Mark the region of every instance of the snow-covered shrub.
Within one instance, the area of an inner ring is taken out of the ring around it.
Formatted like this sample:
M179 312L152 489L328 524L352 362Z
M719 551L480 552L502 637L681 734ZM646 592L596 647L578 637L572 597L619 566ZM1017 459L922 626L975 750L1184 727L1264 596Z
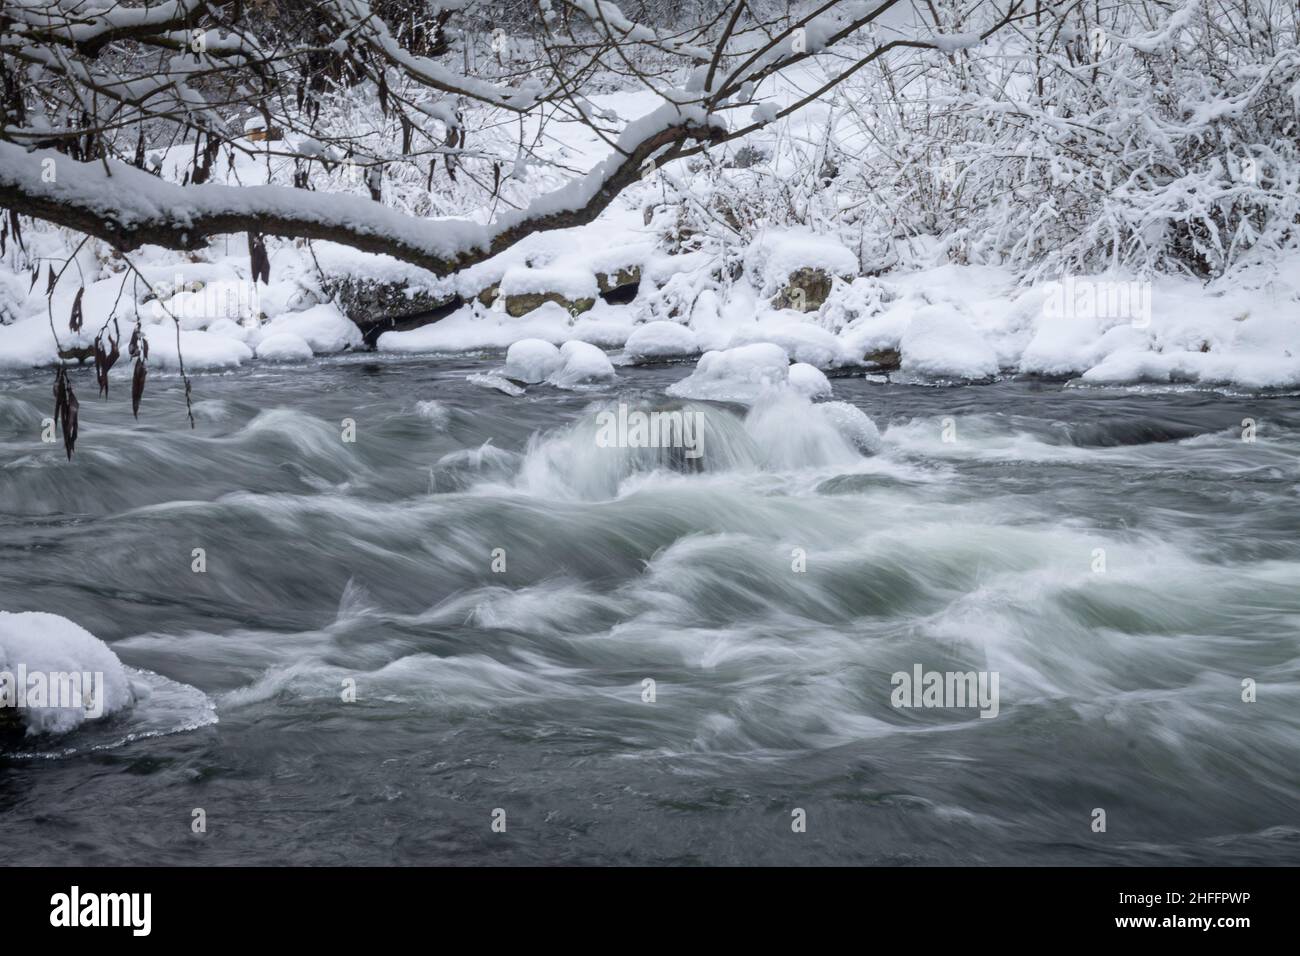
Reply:
M853 121L843 137L863 144L856 154L862 176L842 184L855 201L873 199L880 226L895 235L943 235L943 251L956 261L1006 264L1030 278L1122 268L1142 272L1182 272L1209 279L1273 255L1296 242L1300 200L1300 16L1294 3L1276 0L1232 4L1138 1L1104 6L1040 4L1018 29L982 46L930 54L901 74L871 68L835 96ZM954 3L937 4L935 29L955 35L972 26ZM890 96L870 95L885 85Z

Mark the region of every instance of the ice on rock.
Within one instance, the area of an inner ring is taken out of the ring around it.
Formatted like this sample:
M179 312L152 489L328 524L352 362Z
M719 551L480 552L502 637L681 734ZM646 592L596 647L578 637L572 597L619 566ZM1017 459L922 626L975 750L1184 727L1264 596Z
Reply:
M72 731L83 723L130 707L135 702L135 690L121 662L106 644L72 621L55 614L40 612L14 613L0 611L0 680L5 686L0 692L0 728L15 714L29 735L45 733L60 734ZM79 705L56 699L54 686L62 681L61 675L79 674L84 695ZM65 706L33 706L34 683L40 680L46 681L47 693L43 703ZM20 672L26 675L24 693L26 706L17 707L18 679Z
M883 443L878 429L873 420L859 408L847 402L837 401L818 404L814 406L817 413L858 449L865 453L873 454L879 451Z
M533 338L516 342L509 347L506 357L506 365L503 373L507 378L530 384L542 383L561 370L564 364L564 359L556 346L545 340Z

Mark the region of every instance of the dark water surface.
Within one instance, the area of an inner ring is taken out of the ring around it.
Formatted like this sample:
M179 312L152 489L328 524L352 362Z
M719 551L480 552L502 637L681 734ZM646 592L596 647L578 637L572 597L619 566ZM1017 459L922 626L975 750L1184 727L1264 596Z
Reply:
M1294 396L1078 388L1020 382L938 389L837 378L834 397L864 409L884 434L880 453L862 457L806 406L790 401L749 417L736 406L687 406L708 416L700 470L652 469L646 455L595 446L591 412L612 400L652 404L689 368L621 369L617 386L583 394L536 386L518 399L465 382L496 359L398 360L354 355L309 369L264 367L195 376L196 430L185 427L175 378L156 377L135 423L124 386L99 403L90 370L76 372L82 435L72 463L38 436L52 405L49 372L0 378L0 609L56 611L104 639L126 665L199 689L208 699L160 694L102 726L0 755L0 848L9 862L64 864L904 863L1300 863L1300 399ZM999 673L1000 713L892 708L890 674L922 667ZM1241 441L1244 418L1258 421L1258 441ZM207 573L191 571L193 548L205 549ZM1258 702L1242 702L1242 679L1256 681ZM207 833L190 832L194 809L206 811ZM791 832L793 809L806 811L807 833ZM1106 810L1107 832L1091 831L1094 808ZM342 420L356 421L356 443L342 441ZM491 830L494 809L506 811L506 833Z

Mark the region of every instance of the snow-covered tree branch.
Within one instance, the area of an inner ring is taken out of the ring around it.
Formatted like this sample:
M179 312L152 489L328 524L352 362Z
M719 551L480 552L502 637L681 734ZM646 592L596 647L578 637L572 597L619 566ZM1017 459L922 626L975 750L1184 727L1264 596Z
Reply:
M743 0L723 4L714 16L672 31L635 22L606 0L541 0L523 32L528 48L522 57L484 66L476 62L471 4L370 4L362 0L318 0L293 6L299 16L286 26L276 5L171 0L138 4L50 0L5 7L0 55L4 116L0 147L0 206L76 230L127 250L146 244L181 250L197 249L217 235L243 232L335 241L446 274L498 253L532 232L588 223L647 168L749 133L794 110L754 110L751 101L759 85L790 65L854 39L899 2L828 1L804 13L757 17ZM424 165L431 186L441 158L449 177L464 168L497 195L503 165L519 166L528 146L518 141L515 155L471 151L464 112L469 104L537 122L559 115L590 125L611 148L611 156L524 208L506 211L490 222L415 217L385 204L381 179L387 164ZM251 114L256 127L284 137L283 155L295 164L294 185L224 186L209 182L222 155L232 164ZM634 122L592 111L585 96L592 77L614 73L633 78L656 90L662 107ZM333 107L341 90L360 90L401 129L401 150L371 152ZM942 38L916 37L856 46L809 101L896 48L941 48ZM179 183L165 182L147 162L151 147L192 138L195 157ZM364 167L371 198L337 194L323 179L342 164ZM983 30L986 37L1011 22L1023 3L1013 0ZM459 51L427 37L449 30L460 14ZM646 62L649 55L674 64L684 83ZM498 28L491 40L496 57L510 40Z

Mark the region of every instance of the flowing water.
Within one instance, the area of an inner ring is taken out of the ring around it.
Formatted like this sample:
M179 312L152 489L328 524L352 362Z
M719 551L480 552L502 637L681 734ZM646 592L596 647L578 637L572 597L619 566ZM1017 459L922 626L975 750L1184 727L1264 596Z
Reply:
M8 861L68 864L868 863L1300 863L1300 398L1166 389L1089 389L1021 382L934 389L844 377L834 389L878 424L884 445L865 455L799 399L759 406L671 405L705 415L702 458L598 446L593 412L614 402L666 408L663 390L688 368L621 369L617 386L582 393L537 386L518 398L466 383L494 359L393 360L355 355L305 369L262 366L194 378L196 429L185 428L176 379L153 378L137 423L123 387L99 403L90 370L77 371L82 433L73 462L38 436L51 407L49 372L0 379L0 608L59 612L94 633L155 688L130 711L59 739L23 739L0 758L0 847ZM893 707L891 675L923 670L997 672L999 710ZM1257 421L1257 441L1242 440L1245 418Z

